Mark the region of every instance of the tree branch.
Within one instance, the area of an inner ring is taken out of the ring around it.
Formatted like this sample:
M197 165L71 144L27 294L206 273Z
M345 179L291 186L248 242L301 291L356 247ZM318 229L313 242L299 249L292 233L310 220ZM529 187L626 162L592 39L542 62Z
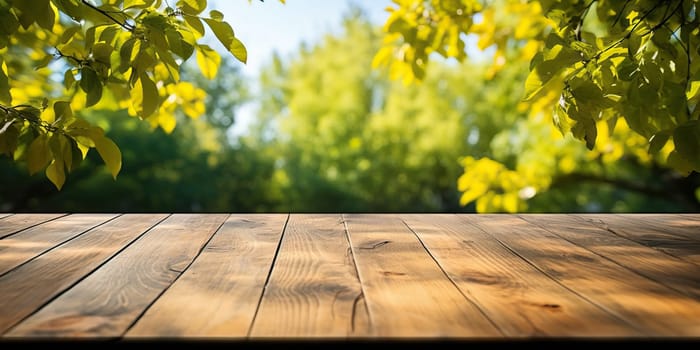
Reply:
M91 4L86 0L82 0L82 3L96 11L100 13L111 20L115 23L119 25L126 30L132 32L136 29L131 25L120 21L115 18L106 11L103 10Z

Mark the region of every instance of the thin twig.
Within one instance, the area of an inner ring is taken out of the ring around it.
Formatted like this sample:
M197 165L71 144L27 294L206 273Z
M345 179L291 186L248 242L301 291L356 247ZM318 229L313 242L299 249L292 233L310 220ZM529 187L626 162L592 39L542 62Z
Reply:
M134 26L124 22L119 21L107 12L91 4L86 0L82 0L82 3L88 6L94 10L100 13L111 20L115 23L119 25L126 30L132 32L136 29L135 28Z

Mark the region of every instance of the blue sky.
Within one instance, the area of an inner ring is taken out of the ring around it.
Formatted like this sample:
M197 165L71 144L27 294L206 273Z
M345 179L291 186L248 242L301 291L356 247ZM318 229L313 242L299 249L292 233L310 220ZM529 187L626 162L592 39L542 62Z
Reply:
M384 22L388 15L385 8L392 4L390 0L287 0L285 5L276 0L254 1L242 0L209 0L209 7L223 12L225 20L231 24L237 37L245 44L248 51L248 64L242 68L243 73L253 77L271 56L272 52L276 51L283 55L295 51L301 42L314 43L326 33L339 31L342 17L353 3L366 11L369 16L370 20L380 25ZM216 49L223 50L223 47L215 46Z
M322 38L324 34L337 32L341 29L342 19L352 5L357 5L366 12L370 20L378 25L382 25L388 16L385 9L392 4L391 0L287 0L284 5L277 0L254 1L242 0L209 0L209 8L221 11L226 21L232 25L237 38L243 42L248 52L248 61L246 65L241 64L241 73L250 78L257 77L260 69L269 61L275 51L283 57L296 51L301 43L313 44ZM244 134L254 117L257 106L253 101L238 110L234 127L230 132L234 135ZM209 38L212 46L224 56L230 55L215 39ZM255 79L248 79L252 88L255 92Z

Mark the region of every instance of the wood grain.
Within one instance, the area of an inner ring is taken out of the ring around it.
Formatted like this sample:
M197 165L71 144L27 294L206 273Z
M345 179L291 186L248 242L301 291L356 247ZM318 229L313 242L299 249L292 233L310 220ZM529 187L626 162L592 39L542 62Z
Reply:
M653 336L687 336L700 334L700 322L697 322L700 311L700 302L677 292L661 284L643 277L593 253L586 249L571 243L537 226L532 225L516 216L506 215L463 215L464 220L475 224L502 242L548 275L557 280L571 290L599 305L629 324L634 325L646 335Z
M700 267L686 261L672 257L659 251L627 239L614 235L592 224L573 219L569 215L553 214L530 214L519 216L530 223L541 227L573 243L589 250L637 273L693 298L700 300Z
M291 214L278 255L251 332L251 337L328 337L335 338L356 335L364 335L365 330L355 329L356 314L367 310L356 305L362 293L341 215Z
M60 244L69 240L117 216L113 214L74 214L31 227L13 235L0 240L0 276L6 273L14 268Z
M0 221L0 239L4 238L18 232L33 226L38 225L47 221L55 219L65 215L66 214L15 214L8 217L3 217Z
M338 339L458 339L594 337L598 339L661 338L694 339L700 337L700 267L694 257L700 254L695 234L700 218L699 214L533 214L511 215L457 214L174 214L159 222L168 214L74 214L37 221L36 214L0 214L0 224L9 220L25 220L25 224L4 226L10 230L21 230L0 240L0 289L0 331L2 339L75 338L180 339L184 337L209 340Z
M190 264L213 234L223 223L228 215L222 214L174 214L159 224L103 266L40 310L27 318L4 335L11 337L121 337L145 310Z
M396 215L364 214L354 214L346 216L348 230L365 296L372 328L372 335L384 337L493 337L502 334L474 303L465 297L460 291L448 278L423 247L417 238Z
M231 216L206 246L198 258L176 282L159 298L127 333L126 337L233 337L238 338L247 337L287 219L288 214L248 214Z
M519 337L574 336L586 336L606 337L640 335L638 331L626 325L610 314L579 296L539 271L525 260L514 254L492 237L471 224L465 224L457 215L430 215L414 214L401 217L418 236L450 277L464 293L471 296L507 336Z
M617 214L613 215L605 215L605 221L625 226L631 229L636 229L643 228L647 230L651 230L664 233L693 241L700 242L700 222L688 222L686 221L679 225L678 216L670 214Z
M616 235L629 239L700 266L700 242L674 233L669 233L668 230L661 230L657 227L652 227L638 220L621 220L619 216L608 214L578 214L574 216L586 222L594 224Z
M154 225L167 216L165 215L143 214L126 214L95 228L55 249L48 252L0 277L0 334L39 308L51 299L84 277Z

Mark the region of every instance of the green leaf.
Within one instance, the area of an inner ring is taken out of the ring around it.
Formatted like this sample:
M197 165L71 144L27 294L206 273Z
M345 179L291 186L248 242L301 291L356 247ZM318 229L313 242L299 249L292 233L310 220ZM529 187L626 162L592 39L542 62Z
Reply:
M122 72L126 71L131 63L131 61L135 58L139 51L138 51L141 47L141 43L138 39L134 38L127 39L119 50L119 55L120 63L119 68ZM138 42L138 46L136 51L134 51L134 47Z
M71 158L71 165L69 168L69 172L71 172L76 169L77 169L80 164L84 158L84 154L80 149L76 140L71 138L67 138L69 145L67 148L70 154Z
M641 45L641 42L642 38L640 35L634 34L629 37L629 38L627 42L628 53L630 57L634 57L638 52Z
M228 23L219 21L212 19L205 19L204 20L224 47L233 54L235 58L244 63L247 61L247 50L241 41L235 38L234 31Z
M555 111L553 115L553 120L555 125L564 137L571 129L572 120L571 120L566 112L560 104L556 104Z
M221 22L216 20L204 18L205 23L208 25L215 35L225 48L229 49L231 43L235 37L234 32L230 25L225 22Z
M635 75L638 71L639 66L633 61L626 57L620 64L616 66L617 75L621 80L626 81L630 81L634 79Z
M80 86L83 91L87 94L86 107L92 106L99 102L102 96L103 87L96 72L91 68L86 66L81 69L81 75Z
M10 91L9 79L7 73L7 66L1 56L0 59L0 102L10 105L12 102L12 97Z
M205 34L205 30L203 25L201 21L198 17L185 14L183 17L185 21L185 22L188 26L190 28L196 33L197 33L197 37L201 37Z
M33 11L36 11L36 21L41 27L50 31L52 30L56 20L54 11L51 9L49 0L36 0L32 2L34 7Z
M555 77L559 76L562 71L578 62L582 59L581 55L577 51L567 48L560 44L557 44L548 51L543 54L544 60L536 64L527 77L525 85L525 100L531 100L541 92L545 85L551 81Z
M689 85L686 94L688 101L699 100L700 100L700 81L692 81L687 85Z
M19 22L16 16L10 11L10 7L4 7L0 9L0 35L12 35L18 30L19 26Z
M59 159L55 159L47 168L45 172L47 177L55 186L60 191L65 182L66 177L65 176L64 166L63 162L58 160Z
M98 42L93 45L92 52L93 58L97 61L106 65L110 65L110 56L113 50L112 46L106 43L102 42Z
M53 106L55 117L55 124L60 123L62 124L72 119L73 117L73 113L69 102L63 101L56 101Z
M95 147L115 180L121 168L122 162L122 158L121 153L119 149L115 143L110 139L104 136L100 137L95 137L93 140L95 144Z
M221 61L221 56L207 45L197 45L197 52L196 56L198 65L204 77L209 79L213 79L216 75Z
M224 17L223 13L217 10L211 10L210 13L209 12L211 18L217 21L223 21Z
M5 154L12 159L15 151L17 148L19 135L19 131L12 122L8 125L4 125L0 130L0 154Z
M692 166L694 170L700 171L700 121L696 120L692 120L679 126L674 130L673 137L675 148L679 155L688 161L689 165Z
M12 5L14 6L16 10L19 10L19 14L18 19L20 23L24 29L28 29L37 19L37 15L41 14L43 12L38 8L48 6L49 0L36 0L34 1L14 1Z
M179 0L175 5L180 8L187 14L196 15L202 12L206 9L207 4L207 0Z
M152 6L154 2L154 0L124 0L123 8L125 9L134 8L146 8Z
M30 175L33 175L45 167L51 160L51 151L49 147L48 141L48 137L46 134L42 134L35 138L29 146L27 153L27 164L28 170Z
M166 50L158 50L158 56L162 61L165 65L172 79L177 83L180 79L179 66L173 57L170 51Z
M694 170L693 167L688 160L680 155L678 151L674 150L669 155L667 160L667 164L674 169L678 171L685 176L687 176Z
M243 63L247 63L247 51L245 47L242 42L241 42L236 38L234 37L229 48L229 50L234 56L236 58Z
M141 75L146 72L151 70L152 68L157 62L153 48L139 45L140 49L134 60L132 62L132 76L130 82L130 86L133 86Z
M76 82L72 69L67 69L64 74L64 86L66 90L70 90L72 88L74 83Z
M658 65L648 59L640 66L640 70L644 77L648 85L650 85L652 89L657 90L661 89L663 82L663 74Z
M671 135L671 130L665 130L655 133L650 140L649 145L648 153L653 154L658 153L665 145L669 139Z
M60 44L65 44L75 37L76 34L81 30L81 26L72 26L65 29L60 38L59 41Z
M165 34L167 40L168 46L170 50L184 60L187 60L192 54L194 50L194 47L185 41L181 33L175 30L167 30Z
M594 148L597 136L597 130L595 122L589 118L578 120L576 124L570 129L572 133L576 138L584 140L586 142L586 146L590 151Z
M143 94L142 107L142 112L141 117L146 118L153 114L157 109L159 105L159 98L158 89L155 83L148 75L144 73L141 75L140 80Z

